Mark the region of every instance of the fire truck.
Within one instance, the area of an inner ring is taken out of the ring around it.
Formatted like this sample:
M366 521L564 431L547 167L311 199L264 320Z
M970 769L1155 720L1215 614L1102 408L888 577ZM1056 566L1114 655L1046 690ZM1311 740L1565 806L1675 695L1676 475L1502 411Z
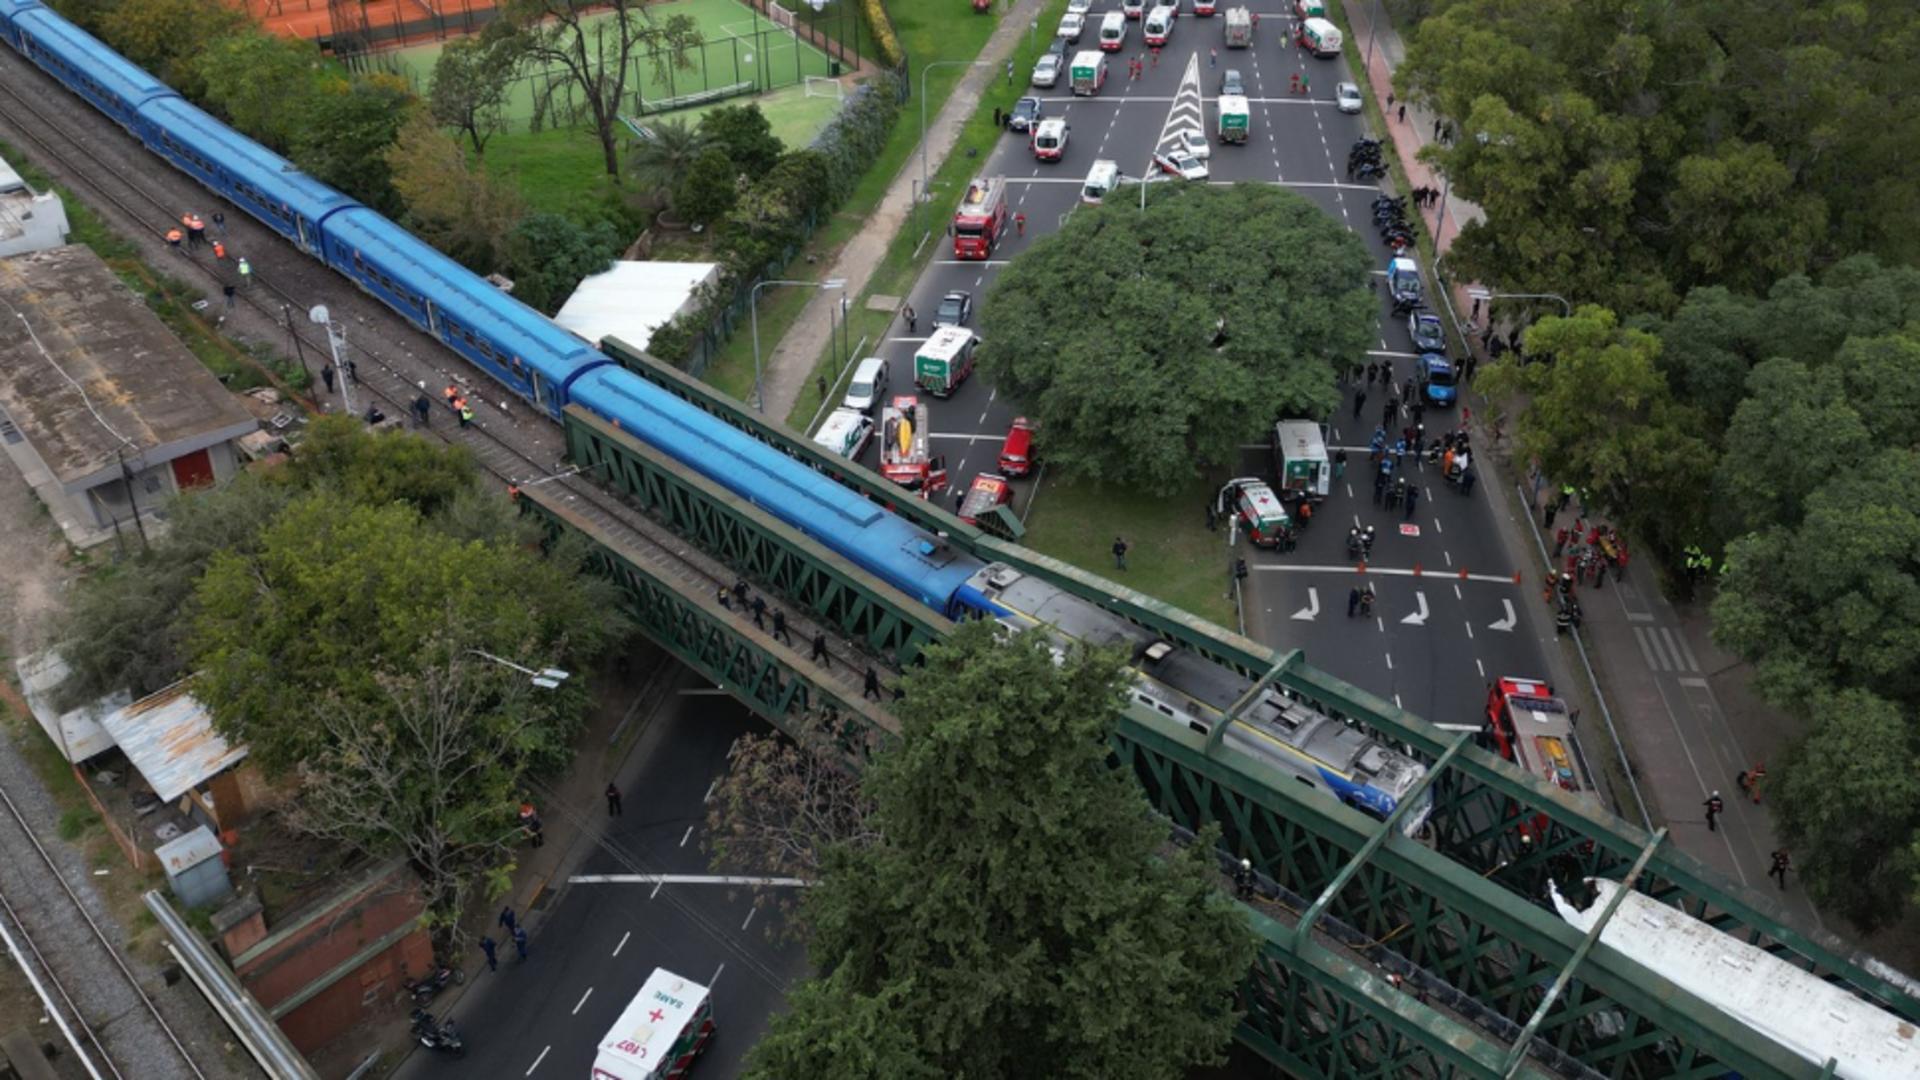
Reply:
M990 258L995 244L1007 225L1009 216L1004 176L972 179L953 220L954 253L956 258L984 260Z
M1508 676L1498 679L1489 688L1486 706L1487 729L1499 753L1524 771L1598 808L1604 807L1578 743L1568 706L1554 695L1551 686L1541 681ZM1544 827L1544 818L1537 825Z
M915 395L902 395L894 398L882 410L881 467L886 478L911 490L916 490L927 481L930 465L928 445L928 408Z

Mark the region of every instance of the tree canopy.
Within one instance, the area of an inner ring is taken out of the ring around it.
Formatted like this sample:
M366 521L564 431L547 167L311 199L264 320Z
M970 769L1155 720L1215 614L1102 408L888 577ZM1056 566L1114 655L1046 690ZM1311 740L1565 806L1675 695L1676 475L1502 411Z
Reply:
M756 102L743 105L720 106L703 114L699 121L699 131L714 145L718 146L741 172L751 177L763 176L773 168L784 148L780 139L772 133L771 125Z
M434 65L427 98L432 118L440 125L456 129L467 137L477 156L483 156L487 140L500 129L509 86L518 69L519 57L513 36L493 32L479 37L456 38L448 42Z
M1363 359L1376 327L1375 298L1368 288L1371 261L1360 239L1309 201L1271 185L1181 185L1153 185L1146 214L1138 210L1132 194L1116 195L1102 207L1077 209L1060 230L1038 240L999 276L980 313L981 365L1001 392L1021 401L1046 432L1049 461L1083 476L1169 494L1209 466L1235 461L1241 444L1265 438L1267 425L1280 416L1325 417L1336 403L1335 373Z
M1049 1075L1117 1080L1175 1075L1191 1065L1217 1061L1237 1022L1232 996L1253 957L1254 937L1220 889L1210 864L1210 836L1183 851L1174 847L1129 777L1108 765L1107 737L1121 707L1120 657L1077 649L1058 664L1038 633L1002 641L994 624L975 622L927 652L927 664L906 676L899 741L876 756L864 779L872 814L860 841L827 848L820 882L801 901L820 977L800 988L751 1056L750 1076L836 1076L873 1078L1025 1075L1040 1061Z

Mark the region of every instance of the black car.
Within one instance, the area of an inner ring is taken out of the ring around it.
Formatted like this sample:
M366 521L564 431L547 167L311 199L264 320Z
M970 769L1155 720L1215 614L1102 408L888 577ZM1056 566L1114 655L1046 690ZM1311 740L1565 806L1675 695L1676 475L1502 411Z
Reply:
M1037 97L1027 96L1019 98L1012 110L1008 115L1006 123L1009 129L1018 132L1027 132L1037 125L1043 117L1042 103Z
M971 298L969 293L964 291L953 291L946 294L940 302L934 316L934 326L962 326L968 322L971 312Z

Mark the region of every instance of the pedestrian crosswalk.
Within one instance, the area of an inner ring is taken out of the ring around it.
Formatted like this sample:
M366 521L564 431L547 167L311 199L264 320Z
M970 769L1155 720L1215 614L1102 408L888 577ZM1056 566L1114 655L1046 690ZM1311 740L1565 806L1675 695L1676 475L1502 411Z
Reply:
M1633 631L1637 643L1649 667L1657 672L1699 672L1700 668L1683 636L1666 627L1652 627L1634 626Z

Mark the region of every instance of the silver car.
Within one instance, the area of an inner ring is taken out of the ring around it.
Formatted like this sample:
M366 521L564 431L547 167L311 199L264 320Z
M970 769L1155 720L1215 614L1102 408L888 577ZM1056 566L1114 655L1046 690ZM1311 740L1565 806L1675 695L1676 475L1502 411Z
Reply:
M1042 88L1052 88L1056 86L1062 65L1061 58L1054 54L1045 54L1036 62L1031 79L1031 85Z
M1338 111L1347 114L1357 114L1362 112L1364 107L1363 100L1360 89L1354 82L1343 82L1336 85L1335 93Z

